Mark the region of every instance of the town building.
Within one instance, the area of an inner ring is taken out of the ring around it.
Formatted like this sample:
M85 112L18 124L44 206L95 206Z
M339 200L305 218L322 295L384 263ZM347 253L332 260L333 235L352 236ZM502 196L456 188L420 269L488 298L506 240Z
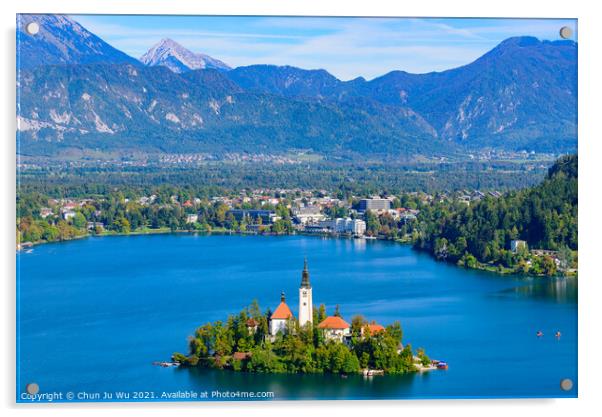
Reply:
M318 228L325 229L331 233L350 234L361 236L365 233L366 229L366 225L365 221L360 219L342 218L336 218L338 219L325 220L317 223Z
M314 223L320 221L325 220L326 216L321 212L320 207L316 206L305 206L293 210L294 220L299 224L303 224Z
M77 203L72 201L68 201L62 206L63 211L67 211L76 209L77 208L81 206Z
M196 223L198 220L198 215L196 214L188 214L186 218L186 223Z
M345 338L351 335L351 328L350 324L338 316L329 316L318 325L318 328L322 330L326 340L333 340L343 342Z
M539 249L533 249L532 251L531 249L531 254L535 256L545 256L554 257L558 256L558 251L549 250Z
M40 209L40 217L45 219L53 214L53 212L51 208L44 207Z
M280 219L280 217L276 215L275 211L271 210L244 209L232 209L227 212L227 214L232 214L236 220L240 222L244 220L248 221L250 223L256 223L257 219L261 219L261 224L271 224Z
M104 223L100 222L87 222L86 227L88 231L92 230L96 230L97 228L100 230L104 230Z
M310 282L308 268L307 263L307 259L305 259L304 264L304 268L302 272L302 277L301 284L299 290L299 324L301 328L308 323L312 326L313 320L313 311L312 292L312 288Z
M318 223L319 224L308 224L304 226L302 230L306 233L324 234L331 233L331 231L329 228L322 225Z
M363 199L359 201L358 211L362 212L371 211L388 211L391 207L391 202L389 199L377 198L371 198L369 199Z
M63 218L64 220L68 220L75 217L76 216L76 212L71 210L64 210L62 213Z
M511 251L514 253L516 253L527 248L527 242L523 240L512 240L511 243Z
M269 227L269 225L257 224L249 224L246 226L246 230L247 232L256 233L260 233L268 229Z
M406 210L399 212L399 220L403 221L405 223L404 224L410 221L414 221L417 219L417 215L419 212L419 210Z
M471 197L467 195L462 195L458 197L458 202L467 206L470 206L471 201Z

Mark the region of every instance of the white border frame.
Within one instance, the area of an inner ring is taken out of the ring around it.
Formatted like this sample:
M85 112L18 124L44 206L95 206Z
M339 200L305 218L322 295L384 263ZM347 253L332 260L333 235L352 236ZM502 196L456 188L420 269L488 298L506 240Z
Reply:
M362 2L354 0L225 0L218 1L160 0L135 1L131 0L57 0L53 3L41 0L21 0L16 4L7 1L2 4L2 82L3 97L0 101L0 115L2 119L2 194L5 202L1 207L1 240L4 271L3 278L2 355L0 359L7 365L0 381L1 406L6 409L8 415L56 415L60 416L103 415L110 413L116 417L137 414L167 415L177 413L182 416L219 413L226 415L264 416L285 414L289 416L334 413L339 415L396 414L479 416L486 412L489 417L520 413L544 413L548 416L588 415L598 408L597 390L601 387L598 377L602 361L597 357L602 351L599 321L601 315L599 298L602 277L597 275L596 250L601 235L599 207L602 200L599 185L602 136L599 132L599 102L602 98L601 84L600 45L602 39L600 15L593 2L563 1L530 2L517 0L490 2L463 0L448 1L424 0L417 2L396 2L381 0ZM15 404L15 174L15 13L172 14L369 16L577 18L579 35L579 88L580 226L579 230L580 250L579 335L579 399L537 400L460 400L293 402L259 403L200 403L92 404L43 404L33 405Z

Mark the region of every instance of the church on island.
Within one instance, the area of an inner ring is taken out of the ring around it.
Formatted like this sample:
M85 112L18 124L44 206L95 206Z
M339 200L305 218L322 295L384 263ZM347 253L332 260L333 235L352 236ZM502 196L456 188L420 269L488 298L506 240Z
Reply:
M299 297L298 322L300 327L307 325L313 326L313 297L308 268L307 259L305 259L301 279L301 283L299 289ZM351 336L351 325L341 317L337 315L333 315L327 317L317 325L318 329L322 330L326 340L333 340L341 342L347 341ZM288 305L287 305L284 292L282 292L280 303L270 317L269 324L269 333L273 338L280 332L284 332L287 328L288 322L296 319ZM384 327L378 324L373 323L366 326L371 335L385 330ZM362 328L362 333L364 332L364 328Z

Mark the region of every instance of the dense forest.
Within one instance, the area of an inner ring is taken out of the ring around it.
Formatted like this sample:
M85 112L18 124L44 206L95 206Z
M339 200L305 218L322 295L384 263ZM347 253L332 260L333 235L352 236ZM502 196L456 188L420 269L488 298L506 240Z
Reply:
M269 310L262 314L257 301L237 315L230 315L226 322L218 321L200 326L189 339L189 354L175 353L171 359L183 365L232 369L238 371L274 373L327 373L346 374L358 372L362 369L378 369L395 375L417 370L411 345L401 346L402 330L398 322L391 324L382 331L371 334L366 327L369 323L361 316L355 316L352 321L351 332L351 340L348 344L326 339L317 325L326 318L326 310L324 305L314 309L313 325L300 328L296 320L290 319L286 331L280 332L273 338L268 334L268 325L271 314ZM415 353L423 365L429 365L430 361L422 348ZM248 326L251 318L254 326ZM336 310L335 315L341 314Z
M548 171L546 178L539 185L523 190L510 192L499 198L487 197L475 204L443 203L424 208L419 215L420 232L415 244L417 248L428 250L438 258L472 267L478 263L491 264L513 269L517 272L526 272L533 267L535 274L553 275L556 267L550 258L543 256L532 258L527 248L546 250L557 252L559 261L566 268L576 263L575 252L578 248L578 159L576 155L561 157ZM523 247L513 253L510 249L512 240L521 240L526 242L527 247Z

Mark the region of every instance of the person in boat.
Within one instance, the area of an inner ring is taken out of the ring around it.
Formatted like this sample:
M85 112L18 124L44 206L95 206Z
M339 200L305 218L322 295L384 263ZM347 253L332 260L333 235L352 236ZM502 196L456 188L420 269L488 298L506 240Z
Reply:
M557 331L555 335L558 339L559 338L561 337L561 332L559 331Z
M543 332L541 331L542 330L538 331L536 335L538 336L536 337L541 337L543 336Z

